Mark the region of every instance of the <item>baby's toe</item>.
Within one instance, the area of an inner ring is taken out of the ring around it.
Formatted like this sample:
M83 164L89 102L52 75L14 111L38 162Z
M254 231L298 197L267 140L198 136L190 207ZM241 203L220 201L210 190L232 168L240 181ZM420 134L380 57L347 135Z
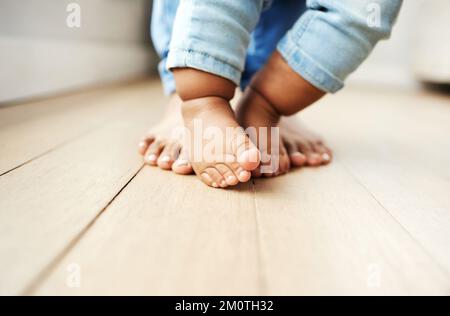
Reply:
M293 166L300 167L305 165L307 161L307 157L305 155L298 151L294 152L293 152L289 155L291 163Z
M308 142L299 142L298 144L297 142L297 147L300 153L304 155L306 157L306 161L305 164L311 166L317 166L321 164L321 158L320 154L316 153L313 148L312 144Z
M138 144L138 150L139 154L144 155L146 152L149 146L154 140L155 138L152 136L147 136L142 139L141 140Z
M255 169L259 166L260 160L260 152L258 149L243 131L236 137L236 149L235 154L236 152L237 161L244 170L250 171Z
M211 186L212 186L213 179L212 178L208 173L206 170L200 174L200 177L203 183L204 182L206 185Z
M316 153L320 156L321 164L327 164L331 161L332 157L332 153L331 150L322 143L320 142L316 142L318 143L313 143L313 148L315 153Z
M215 167L222 175L224 179L226 186L231 185L229 186L233 186L239 183L239 180L232 170L226 165L224 164L216 164Z
M285 146L288 154L291 165L295 167L299 167L303 166L306 162L306 156L300 152L295 142L285 140L284 143Z
M317 166L321 164L322 164L322 159L321 155L315 152L310 152L312 153L307 154L307 161L308 165L313 166Z
M307 157L302 153L300 151L297 145L293 142L285 142L285 144L289 158L291 165L295 167L300 167L306 164L307 160Z
M193 169L191 164L190 163L188 158L188 154L185 150L181 149L181 151L179 155L172 165L172 170L176 173L182 175L186 175L191 174L193 173Z
M279 168L279 169L280 170L276 171L276 175L284 174L288 172L290 168L290 161L289 156L287 150L284 146L281 146L280 149Z
M225 180L224 179L217 169L213 167L209 167L204 170L203 170L201 174L201 178L205 184L206 184L212 187L217 188L221 187L221 185L223 185Z
M229 167L232 171L235 176L239 182L246 182L250 180L251 176L251 171L246 170L242 167L240 163L232 163L228 165L230 166Z
M157 165L162 169L166 170L170 170L174 161L178 158L181 147L177 142L172 142L167 144L166 144L157 161Z
M145 154L145 162L150 165L155 166L157 165L157 161L160 154L164 148L165 144L164 140L159 140L157 139L151 143L147 150Z

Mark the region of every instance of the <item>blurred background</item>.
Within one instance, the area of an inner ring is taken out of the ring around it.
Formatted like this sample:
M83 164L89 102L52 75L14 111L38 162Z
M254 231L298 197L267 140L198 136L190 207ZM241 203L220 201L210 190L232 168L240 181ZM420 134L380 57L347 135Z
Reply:
M149 36L149 25L152 0L0 0L0 104L60 93L86 87L133 79L141 76L156 75L157 57L153 50ZM380 43L368 60L349 78L349 84L387 85L393 88L412 89L422 88L421 82L428 82L445 86L450 83L450 0L408 0L405 1L391 40ZM69 14L67 8L70 3L78 4L81 9L81 27L68 27L66 21Z

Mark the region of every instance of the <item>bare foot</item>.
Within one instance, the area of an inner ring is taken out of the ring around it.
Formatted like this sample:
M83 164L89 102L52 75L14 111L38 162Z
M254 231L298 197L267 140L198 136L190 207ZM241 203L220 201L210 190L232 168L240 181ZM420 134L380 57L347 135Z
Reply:
M253 176L257 177L264 176L269 177L285 173L289 170L291 166L317 166L331 162L332 155L331 150L327 147L319 136L309 130L299 122L297 118L293 117L281 117L265 99L250 87L245 90L236 111L238 123L245 128L252 127L257 129L261 128L267 128L268 133L263 142L261 140L261 132L252 138L253 142L258 145L262 156L261 166L252 172ZM271 127L278 127L278 133L275 139L278 144L274 145L270 130Z
M186 142L186 146L190 155L190 161L193 168L198 177L206 184L212 187L223 188L236 185L240 182L247 182L251 177L251 171L258 167L260 160L259 151L256 147L249 139L242 128L237 124L234 113L229 104L226 100L219 97L205 97L187 101L182 104L182 111L185 124L189 132L189 137L190 141Z
M184 129L183 120L181 114L181 99L175 94L170 97L166 111L163 118L159 124L153 127L139 143L138 148L139 153L143 156L146 163L152 166L158 166L162 169L167 170L172 170L179 174L191 174L193 171L187 152L183 147L183 136L182 132Z
M291 116L289 117L282 117L279 124L283 141L288 153L292 165L298 167L307 165L310 166L317 166L327 164L332 160L332 151L324 142L321 136L320 136L309 129L295 116Z

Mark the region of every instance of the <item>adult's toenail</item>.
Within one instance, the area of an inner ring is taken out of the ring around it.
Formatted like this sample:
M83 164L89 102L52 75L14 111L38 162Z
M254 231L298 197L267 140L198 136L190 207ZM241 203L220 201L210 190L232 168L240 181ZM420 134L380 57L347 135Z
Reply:
M329 154L325 153L322 154L322 159L325 161L329 161L331 158Z
M160 158L160 161L163 162L169 162L170 161L170 157L168 156L164 156Z
M154 154L152 154L148 156L147 159L149 161L153 162L157 160L157 156Z

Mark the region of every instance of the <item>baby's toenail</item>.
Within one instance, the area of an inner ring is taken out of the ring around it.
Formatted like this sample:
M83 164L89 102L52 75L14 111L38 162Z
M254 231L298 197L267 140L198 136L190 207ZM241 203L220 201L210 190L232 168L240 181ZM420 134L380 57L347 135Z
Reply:
M223 187L227 186L227 184L223 179L221 182L221 186Z
M144 141L140 141L142 142L139 142L138 146L142 148L144 148L146 146L146 142Z
M176 162L176 166L188 166L189 164L190 163L186 160L177 160Z
M228 176L227 179L229 182L234 182L235 181L235 177L233 176Z
M160 161L163 162L169 162L170 161L170 157L168 156L164 156L160 158Z
M212 182L212 180L210 176L206 173L202 173L201 176L206 183L208 183Z
M240 178L246 178L248 176L248 172L246 171L241 171L239 175Z
M330 155L326 153L323 153L322 155L322 159L325 161L329 161L330 159Z
M218 184L215 182L214 183L213 181L212 186L216 188L218 187Z

